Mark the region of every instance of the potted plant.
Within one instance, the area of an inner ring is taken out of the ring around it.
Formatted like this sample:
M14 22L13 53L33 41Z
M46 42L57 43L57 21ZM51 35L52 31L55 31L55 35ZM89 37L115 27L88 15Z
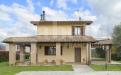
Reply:
M44 64L48 64L48 60L46 58L44 62L46 63Z
M64 64L64 60L61 59L60 62L61 65Z

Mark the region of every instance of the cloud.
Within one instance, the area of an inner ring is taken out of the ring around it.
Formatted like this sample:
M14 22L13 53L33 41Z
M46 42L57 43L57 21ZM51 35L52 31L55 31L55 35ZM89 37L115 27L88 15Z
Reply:
M57 0L56 4L58 8L63 8L61 9L67 10L68 8L68 3L70 2L74 4L77 4L79 2L76 0ZM52 0L51 2L51 6L53 2L54 3L53 1L55 0Z
M30 21L37 20L39 20L39 15L38 15L29 9L28 10L29 5L31 7L29 4L28 7L26 7L22 5L15 3L14 3L10 6L4 5L0 5L0 16L1 14L0 21L0 26L2 26L2 28L0 28L0 33L1 37L0 35L0 40L4 40L2 39L7 37L14 36L24 36L37 34L35 33L36 31L36 27L34 27L31 23L30 25ZM32 10L34 9L33 7ZM3 24L4 22L4 26Z
M42 10L44 10L46 13L46 20L78 20L80 16L82 19L83 20L88 20L95 21L96 20L96 16L91 14L92 13L88 10L85 10L81 8L79 11L74 11L71 16L70 14L69 16L68 12L62 11L64 10L59 10L53 9L49 7L43 7Z
M119 24L120 21L121 23L120 19L121 21L121 13L120 15L121 11L121 1L119 0L100 0L102 1L96 0L87 0L88 4L89 4L93 11L93 13L94 11L97 17L97 20L94 22L92 26L95 26L95 28L96 29L98 29L98 31L94 32L98 34L94 35L99 38L102 37L111 37L112 35L113 29L116 24ZM98 25L100 26L96 26L94 25Z
M87 0L88 3L91 8L91 10L87 9L83 7L78 7L80 8L79 11L71 11L72 15L67 11L68 7L68 2L70 2L76 4L78 3L78 0L51 0L50 6L51 5L54 3L56 3L58 9L54 9L48 6L44 6L40 8L43 8L41 9L46 11L46 20L78 20L79 15L80 16L82 20L90 20L94 21L92 25L88 26L86 30L87 35L91 35L97 37L97 38L104 37L110 37L112 33L113 29L114 26L120 22L121 18L121 1L117 0L100 0L102 1L96 0ZM32 1L33 0L27 0L27 6L21 5L17 3L13 3L13 4L9 6L2 4L0 6L0 39L2 39L6 37L13 36L20 36L31 35L36 34L36 26L35 28L31 23L29 22L35 20L35 21L40 19L40 16L36 12L34 4ZM4 26L3 24L4 22Z
M4 39L6 36L7 38L7 34L5 30L1 29L0 30L0 41Z
M58 8L60 8L67 9L67 2L66 4L67 0L57 0L57 4Z
M0 20L3 21L10 21L11 19L10 20L10 15L9 15L4 12L3 13L0 9Z
M27 0L28 5L28 9L31 9L29 10L34 11L34 5L32 1L33 0Z
M78 11L74 11L73 17L74 16L76 18L82 17L81 18L81 20L85 20L94 21L96 20L96 16L95 15L91 15L93 14L88 10L84 10L84 8L80 8Z
M51 8L47 7L43 7L42 10L44 10L46 13L46 19L49 20L67 20L68 16L64 11L60 10L55 10Z

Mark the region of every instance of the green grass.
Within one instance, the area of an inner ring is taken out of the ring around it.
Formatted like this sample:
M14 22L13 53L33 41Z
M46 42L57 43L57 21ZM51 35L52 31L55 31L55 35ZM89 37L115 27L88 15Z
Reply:
M20 72L23 71L72 71L73 70L71 65L67 65L53 66L8 66L8 63L6 62L2 63L0 63L0 75L15 75L15 74Z
M105 58L92 58L92 61L105 61Z
M107 71L105 70L110 71L121 71L121 65L109 65L108 64L107 69L106 69L105 65L97 65L93 64L91 65L90 66L90 67L97 71Z

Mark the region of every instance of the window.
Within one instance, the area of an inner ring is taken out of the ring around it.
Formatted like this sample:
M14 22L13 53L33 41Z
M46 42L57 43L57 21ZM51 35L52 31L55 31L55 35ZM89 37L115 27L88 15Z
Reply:
M72 35L81 35L81 27L79 26L73 26L72 29Z
M56 55L56 47L54 46L45 46L45 55Z
M61 45L61 57L63 54L63 47Z

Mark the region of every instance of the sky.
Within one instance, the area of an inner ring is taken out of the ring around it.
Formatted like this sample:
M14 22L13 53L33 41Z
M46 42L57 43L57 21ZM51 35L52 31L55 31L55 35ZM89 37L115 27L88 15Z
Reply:
M89 20L94 22L89 26L86 29L86 34L89 35L90 35L98 39L109 38L111 37L113 30L114 26L119 24L121 21L121 0L0 0L0 41L8 37L23 36L29 36L38 34L35 32L37 31L36 27L31 24L30 21L36 21L40 20L40 15L44 9L45 13L46 11L46 20L79 20L79 18L80 16L82 20Z

